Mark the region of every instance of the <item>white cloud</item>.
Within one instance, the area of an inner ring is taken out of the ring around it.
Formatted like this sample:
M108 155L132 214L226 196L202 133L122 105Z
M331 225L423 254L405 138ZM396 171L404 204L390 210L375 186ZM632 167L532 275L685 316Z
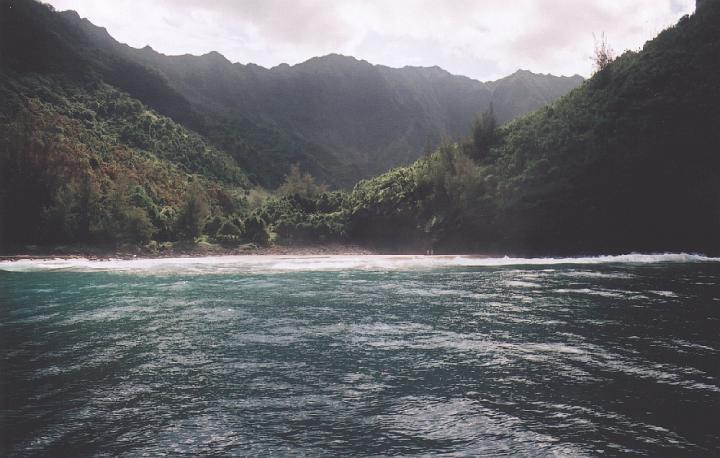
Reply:
M694 9L694 0L472 0L242 0L155 0L49 0L58 10L73 9L96 24L105 27L116 39L136 47L148 45L165 54L201 54L214 50L237 62L252 62L269 67L285 62L294 64L315 56L336 52L395 67L407 65L440 66L452 72L484 80L499 78L521 68L544 73L589 75L592 66L593 36L604 32L614 50L636 49L663 29Z

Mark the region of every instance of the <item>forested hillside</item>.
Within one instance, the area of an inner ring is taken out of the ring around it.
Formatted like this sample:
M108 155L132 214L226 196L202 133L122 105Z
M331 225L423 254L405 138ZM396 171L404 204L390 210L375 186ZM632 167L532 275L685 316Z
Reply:
M117 42L103 28L97 27L73 12L64 12L63 18L83 32L94 45L106 52L151 69L164 78L172 89L183 96L206 121L204 126L188 125L233 156L255 181L265 186L275 187L282 181L291 164L295 163L332 187L352 187L360 178L369 178L396 166L409 164L445 139L457 140L466 134L476 115L494 104L501 123L538 108L565 94L582 82L582 77L559 77L522 71L493 83L485 83L449 73L439 68L408 67L395 69L335 54L314 58L294 66L282 65L269 69L252 64L232 63L215 51L202 56L165 56L148 47L136 49Z
M251 65L231 64L220 55L166 57L148 48L137 50L118 43L104 31L71 12L58 13L48 6L32 0L0 0L0 245L5 247L32 243L101 242L139 242L190 239L203 233L230 241L245 240L264 242L268 236L263 220L251 219L252 209L268 194L257 185L274 189L284 182L295 163L294 174L320 188L308 173L327 186L352 185L359 176L396 164L410 161L431 144L428 135L447 135L446 123L457 132L488 104L487 94L465 100L480 83L436 69L388 69L338 55L314 59L295 67L283 66L270 70ZM383 101L399 107L398 95L414 84L426 85L413 91L448 112L434 110L431 121L418 121L412 116L428 117L427 108L417 104L402 109L384 110ZM393 154L380 154L384 161L373 159L369 151L386 143L394 145ZM579 81L575 78L557 78L557 91L566 91ZM536 92L537 104L559 94L545 88ZM379 97L369 99L366 87L377 87ZM336 144L319 144L316 137L335 138ZM364 157L366 171L358 169L357 157ZM340 144L346 141L355 142L352 152ZM340 118L346 129L332 124ZM314 138L302 125L318 133ZM466 89L456 94L458 84Z
M597 72L593 78L557 102L495 130L489 116L476 125L472 136L466 143L448 144L408 168L401 168L357 185L351 193L313 199L296 196L279 201L269 208L268 219L279 221L287 238L306 238L312 234L365 241L391 247L461 251L541 253L601 253L639 251L690 251L720 253L720 8L715 1L647 43L640 52L627 52Z
M172 86L165 75L106 46L101 46L95 36L77 24L75 13L56 13L48 6L32 0L2 0L0 20L0 70L4 79L12 78L16 75L36 74L52 78L60 77L79 82L101 81L131 96L150 108L208 139L216 148L231 152L232 159L246 171L252 181L264 185L276 186L292 164L299 163L320 177L333 184L328 169L338 168L333 157L316 146L270 126L254 122L242 116L217 116L203 112Z
M0 80L0 98L3 102L0 120L0 204L2 211L1 240L17 243L38 243L80 241L92 242L111 241L145 242L153 238L164 240L179 236L186 228L175 224L186 197L196 183L194 192L214 206L231 208L241 200L248 183L246 176L226 154L207 144L202 138L99 80L82 84L72 81L31 76Z
M4 247L34 243L101 242L158 243L202 238L227 244L276 242L287 244L333 241L363 243L388 250L541 253L601 253L635 251L720 251L720 157L720 6L712 2L647 43L640 52L626 52L572 92L540 110L503 125L503 121L567 90L576 83L551 77L519 72L498 82L483 84L436 69L390 69L335 55L272 69L230 63L220 55L166 57L148 49L136 50L117 43L105 32L71 13L59 14L32 0L0 0L0 240ZM358 176L359 163L381 168L412 159L420 142L425 155L416 162L355 185L351 191L327 191ZM460 132L463 118L473 125L468 140L427 148L440 138L427 138L427 131L450 138ZM381 148L396 148L397 155L381 163ZM257 188L258 184L278 189L273 193ZM513 87L523 99L512 98Z

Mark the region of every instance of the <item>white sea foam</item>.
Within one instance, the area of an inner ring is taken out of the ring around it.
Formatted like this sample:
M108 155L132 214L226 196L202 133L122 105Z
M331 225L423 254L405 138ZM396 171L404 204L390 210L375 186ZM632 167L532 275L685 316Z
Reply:
M720 258L708 257L703 255L679 253L675 254L633 254L614 256L562 258L530 258L463 256L354 255L316 256L227 256L174 258L89 260L84 258L26 259L0 261L0 271L28 272L35 271L68 271L89 272L93 271L196 274L203 273L247 273L302 271L329 271L352 270L387 271L463 267L482 267L566 265L632 264L720 262Z

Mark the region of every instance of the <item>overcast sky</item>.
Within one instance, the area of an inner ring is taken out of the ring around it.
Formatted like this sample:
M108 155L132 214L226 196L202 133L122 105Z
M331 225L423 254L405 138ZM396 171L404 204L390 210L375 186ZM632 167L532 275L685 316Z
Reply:
M201 54L216 50L233 62L254 63L267 67L284 63L295 64L316 56L332 53L351 55L373 63L399 67L407 65L428 66L438 65L453 73L484 80L497 79L521 68L541 73L588 76L592 70L593 35L605 34L614 51L637 49L663 29L694 10L694 0L151 0L45 0L59 10L73 9L96 24L107 28L113 37L134 47L150 46L165 54Z

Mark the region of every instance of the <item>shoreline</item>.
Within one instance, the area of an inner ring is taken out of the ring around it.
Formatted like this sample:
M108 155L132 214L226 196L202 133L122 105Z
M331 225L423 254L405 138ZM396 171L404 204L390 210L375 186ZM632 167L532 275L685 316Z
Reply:
M384 249L354 244L330 243L324 244L273 245L260 247L250 244L232 246L203 242L195 244L179 243L157 249L152 249L146 246L126 245L115 246L105 245L86 245L26 246L0 253L0 262L28 260L61 260L84 259L96 261L148 259L188 258L235 256L317 257L328 256L422 256L435 257L458 256L473 258L570 258L585 258L642 255L652 256L678 254L712 257L711 255L689 251L682 251L610 253L543 254L537 253L520 253L466 252L442 251L431 254L419 249Z
M412 255L421 255L425 254L415 251L405 251L401 252L382 250L356 245L334 243L321 245L275 245L260 247L252 245L243 245L231 247L222 245L205 243L196 245L182 245L160 250L152 250L145 247L131 246L112 247L108 246L72 245L41 247L32 246L0 254L0 261L34 260L47 259L79 259L100 260L121 259L125 260L136 259L191 258L214 256L350 256L403 254Z

